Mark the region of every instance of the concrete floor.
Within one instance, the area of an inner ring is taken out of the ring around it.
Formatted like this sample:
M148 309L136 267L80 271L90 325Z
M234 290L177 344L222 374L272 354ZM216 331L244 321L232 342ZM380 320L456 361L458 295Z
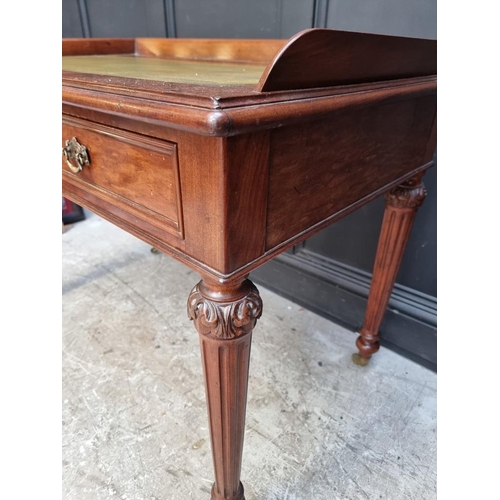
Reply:
M165 255L151 253L148 245L90 213L87 220L74 225L63 237L63 499L68 500L184 500L191 499L208 500L213 477L198 340L198 335L186 315L186 300L191 287L199 280L197 274ZM382 348L368 368L359 367L350 362L356 335L260 287L265 311L254 332L242 477L248 500L344 500L348 499L427 500L436 498L436 374Z

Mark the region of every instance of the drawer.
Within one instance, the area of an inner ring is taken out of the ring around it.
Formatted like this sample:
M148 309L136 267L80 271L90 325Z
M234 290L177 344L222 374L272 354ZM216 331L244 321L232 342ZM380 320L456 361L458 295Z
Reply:
M136 217L183 239L182 211L177 148L175 143L154 138L63 115L62 136L64 147L67 140L75 138L79 144L86 147L90 163L76 173L72 172L64 157L62 163L65 178L96 197L114 205Z

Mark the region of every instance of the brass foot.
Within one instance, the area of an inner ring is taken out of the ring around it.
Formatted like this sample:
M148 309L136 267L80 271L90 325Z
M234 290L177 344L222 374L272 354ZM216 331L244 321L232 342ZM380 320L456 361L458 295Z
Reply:
M237 500L245 500L244 491L243 485L242 485L240 481L239 490L237 494L237 497L231 497L232 499ZM212 488L211 495L211 499L209 500L220 500L220 498L216 493L216 488L215 483Z
M363 366L367 366L369 362L370 358L365 358L360 356L359 353L354 353L352 356L352 360L356 365Z
M155 254L159 254L160 252L159 250L154 247L151 247L151 252Z

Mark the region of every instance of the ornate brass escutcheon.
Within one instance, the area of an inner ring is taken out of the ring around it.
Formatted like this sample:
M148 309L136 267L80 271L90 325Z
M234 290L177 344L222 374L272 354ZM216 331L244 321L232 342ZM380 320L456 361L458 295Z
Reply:
M62 151L63 156L65 156L67 165L73 173L77 173L82 170L85 165L90 165L90 159L88 153L87 148L79 143L75 137L65 141L65 146Z

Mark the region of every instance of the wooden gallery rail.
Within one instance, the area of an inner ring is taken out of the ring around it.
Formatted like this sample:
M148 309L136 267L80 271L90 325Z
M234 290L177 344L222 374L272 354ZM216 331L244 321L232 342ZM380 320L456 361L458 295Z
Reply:
M240 476L252 331L263 310L258 289L246 278L253 269L380 195L386 194L386 206L365 322L357 342L355 361L364 365L379 348L378 332L416 211L426 195L421 179L431 164L436 141L436 41L317 29L300 32L289 41L172 39L69 39L63 41L63 153L62 183L64 195L196 270L203 278L188 295L188 313L200 335L215 475L212 500L242 500L244 496Z

